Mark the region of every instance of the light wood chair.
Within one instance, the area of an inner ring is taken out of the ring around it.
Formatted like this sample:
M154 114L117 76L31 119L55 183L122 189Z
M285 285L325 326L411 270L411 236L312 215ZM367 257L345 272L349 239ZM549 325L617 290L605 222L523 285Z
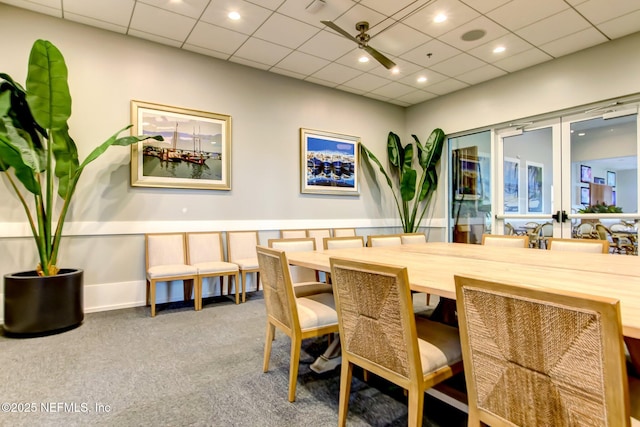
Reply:
M345 237L356 236L356 232L355 228L334 228L333 231L333 237Z
M336 249L349 248L364 247L365 245L363 236L342 236L344 237L339 237L323 238L323 249Z
M151 316L156 317L156 282L183 281L185 301L189 298L197 280L198 271L196 267L188 265L186 251L184 233L152 233L145 234L146 272L146 304L151 306ZM197 291L195 291L194 308L199 311L197 300Z
M331 285L317 280L317 273L315 270L298 266L289 266L295 297L302 297L319 293L333 293ZM315 251L315 239L311 237L306 238L272 239L267 240L269 248L273 248L285 251L286 253L291 252L308 252Z
M422 244L427 243L426 236L424 233L402 233L400 236L401 240L401 244L405 245L406 244Z
M368 263L338 258L331 258L331 271L338 315L342 348L342 359L338 421L339 427L346 424L353 366L356 365L397 385L408 391L408 426L422 426L424 391L462 370L461 349L457 328L414 316L407 269L403 267Z
M302 238L307 237L307 231L304 229L297 229L293 230L280 230L280 239L297 238Z
M609 253L609 242L605 240L593 239L577 239L555 238L550 238L547 249L554 251L570 251L579 252L602 253L606 254Z
M221 232L192 232L186 233L187 249L187 264L197 267L198 273L198 278L196 288L196 301L198 305L198 310L202 310L202 299L203 279L210 277L219 278L220 288L220 293L223 294L224 277L227 277L227 294L230 294L232 281L234 278L235 292L235 303L239 304L239 268L237 264L224 261L223 245Z
M288 398L290 402L295 401L297 379L302 340L338 332L338 323L333 294L329 293L321 293L303 297L295 297L287 259L285 251L258 246L256 250L262 278L267 316L266 337L264 351L263 371L268 372L272 343L274 339L276 327L291 338L291 351L289 373L289 389Z
M370 247L395 246L398 246L402 244L401 234L384 234L382 235L369 235L367 239L367 246Z
M323 239L327 237L331 237L331 229L307 229L306 232L306 237L311 237L315 239L316 243L316 250L319 250L323 248Z
M256 291L259 291L260 277L258 262L256 255L256 247L259 243L258 231L227 231L227 254L229 262L237 264L239 268L239 272L242 277L241 285L242 295L242 302L246 302L247 274L256 273Z
M534 426L588 425L629 426L630 411L619 302L610 298L563 293L537 287L516 286L474 278L455 276L459 323L469 407L469 426L478 426L484 423L493 426L529 425Z
M529 236L525 235L502 235L482 234L482 245L489 246L516 247L525 248L529 248Z

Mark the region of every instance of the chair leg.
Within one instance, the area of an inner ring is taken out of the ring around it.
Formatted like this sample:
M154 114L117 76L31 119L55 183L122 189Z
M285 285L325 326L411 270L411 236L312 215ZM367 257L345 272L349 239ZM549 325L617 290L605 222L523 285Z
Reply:
M150 304L150 282L147 278L146 283L146 293L145 298L146 306L149 306Z
M408 426L414 426L418 427L422 426L423 413L424 401L424 390L418 387L413 387L409 390L408 405Z
M149 295L151 310L151 317L155 317L156 313L156 284L155 280L152 279L149 284L150 290Z
M260 289L260 273L258 270L256 273L256 291L259 291Z
M290 365L289 388L289 402L295 402L296 391L297 379L301 349L301 338L294 336L291 340L291 354Z
M242 301L243 303L246 302L246 282L247 276L246 278L247 273L248 272L244 271L242 273L242 284L241 282L242 290Z
M263 368L263 372L268 372L271 350L272 346L272 342L274 338L275 332L275 326L268 321L267 320L266 335L264 353Z
M235 294L235 303L239 305L239 274L235 273L233 277L234 278ZM232 276L229 276L228 283L230 287L230 285ZM230 290L227 292L230 293Z
M339 399L338 426L343 427L346 425L350 392L352 378L353 366L351 362L343 360L341 368Z
M196 311L198 311L202 310L202 296L203 278L199 275L196 281L196 288L194 294L195 301Z

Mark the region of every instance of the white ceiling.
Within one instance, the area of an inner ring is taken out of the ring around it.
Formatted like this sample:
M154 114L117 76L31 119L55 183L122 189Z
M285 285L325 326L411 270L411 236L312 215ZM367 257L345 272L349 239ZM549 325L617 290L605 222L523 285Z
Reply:
M0 0L3 3L222 59L403 106L408 106L639 31L640 27L640 0L323 0L149 0ZM355 36L357 21L369 21L370 46L385 54L398 65L399 73L395 75L372 59L364 64L357 62L364 52L354 43L321 24L321 20L332 21ZM463 41L460 36L469 31L479 29L487 33L477 41ZM432 21L438 13L445 13L449 19L438 25ZM240 12L241 19L233 22L226 15L232 11ZM502 53L494 55L493 50L499 44L507 49ZM416 81L420 75L428 78L423 84Z

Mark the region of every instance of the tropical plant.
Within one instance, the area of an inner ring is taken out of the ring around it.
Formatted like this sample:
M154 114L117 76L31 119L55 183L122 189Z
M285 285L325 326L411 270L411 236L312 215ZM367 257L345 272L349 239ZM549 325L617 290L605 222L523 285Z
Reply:
M371 151L364 145L360 144L363 159L371 159L378 167L385 179L392 192L402 224L403 231L407 233L417 232L437 186L438 177L436 167L440 159L443 147L445 134L440 128L433 130L423 146L416 135L412 135L415 142L417 162L422 170L418 178L418 170L413 168L414 158L414 144L410 143L403 147L398 135L390 131L387 140L387 151L389 167L388 173L381 163ZM396 177L396 186L392 181L391 176Z
M578 213L623 213L622 208L614 205L607 205L606 203L597 204L588 206L579 210Z
M79 179L85 167L113 145L126 146L150 138L162 141L162 136L134 136L118 137L122 132L129 129L131 125L123 128L93 150L83 162L79 163L76 144L70 136L67 121L71 114L71 98L67 79L68 72L64 58L59 50L49 41L36 40L31 50L25 89L5 73L0 73L0 172L4 172L26 213L39 255L38 274L44 276L54 275L58 273L57 258L64 221ZM56 214L54 208L56 203L55 188L62 201L62 206ZM27 202L28 192L34 197L33 203Z

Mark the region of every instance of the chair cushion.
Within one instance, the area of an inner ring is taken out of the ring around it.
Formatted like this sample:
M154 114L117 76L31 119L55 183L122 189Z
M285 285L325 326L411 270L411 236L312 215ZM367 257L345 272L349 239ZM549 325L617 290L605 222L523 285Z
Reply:
M431 321L427 319L416 317L416 325L421 362L424 375L446 366L462 361L462 356L459 332L457 328L437 322Z
M194 266L182 264L173 264L171 265L161 265L150 267L147 273L147 277L151 279L167 277L175 276L196 275L198 271L196 267Z
M219 261L212 261L210 262L205 262L193 264L197 269L199 274L217 273L230 272L238 272L239 269L237 264Z
M324 326L337 325L338 321L334 298L332 293L319 293L321 294L310 295L306 297L296 298L300 327L303 332L307 329L323 327Z
M326 283L318 282L304 282L294 283L293 286L294 293L297 298L308 297L306 296L322 293L333 293L333 289L331 285Z
M257 257L255 258L250 258L238 259L232 262L238 265L241 270L259 269L258 268L259 266Z

